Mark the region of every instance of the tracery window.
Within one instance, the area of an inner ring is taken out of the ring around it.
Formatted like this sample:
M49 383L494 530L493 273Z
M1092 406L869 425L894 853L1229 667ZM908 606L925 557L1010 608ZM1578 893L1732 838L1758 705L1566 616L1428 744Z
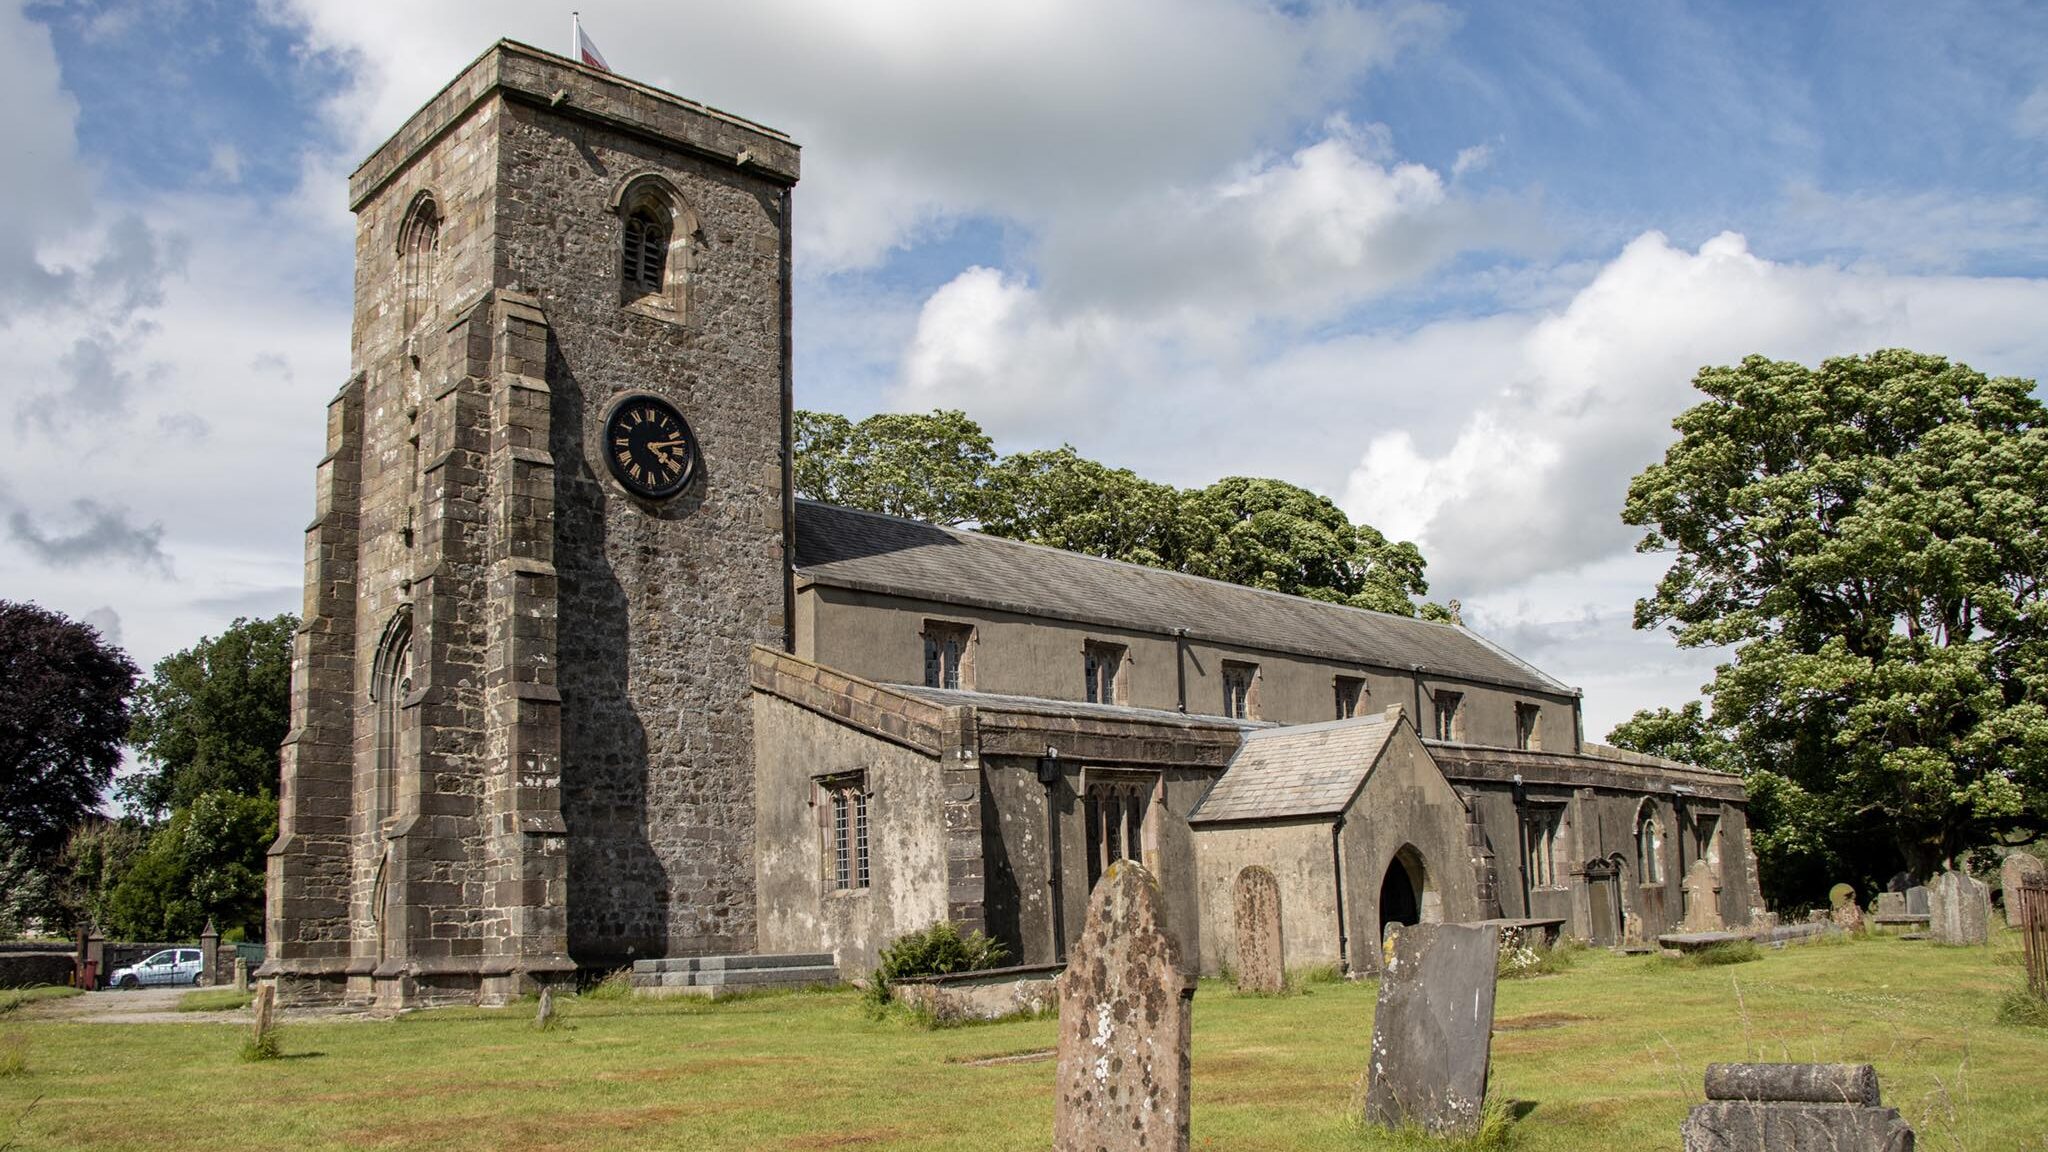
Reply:
M1234 719L1256 719L1258 713L1257 682L1258 664L1224 661L1222 668L1224 699L1224 716Z
M973 630L970 626L927 620L924 629L924 683L926 687L949 689L972 688L970 651Z
M1090 781L1085 794L1084 813L1087 829L1088 878L1091 891L1111 864L1121 859L1143 863L1143 829L1150 805L1152 785L1148 779L1112 779Z
M1562 822L1562 808L1546 806L1525 809L1523 815L1525 878L1529 887L1559 887L1556 861L1558 850L1557 842Z
M1088 703L1122 704L1122 673L1127 650L1124 646L1104 643L1087 642L1084 646L1085 699Z
M1337 719L1347 719L1355 717L1364 710L1368 696L1366 681L1358 677L1337 676L1334 680L1335 714Z
M1441 741L1452 741L1462 737L1462 725L1460 711L1463 697L1462 693L1444 690L1433 693L1434 715L1434 737Z
M373 665L370 688L375 749L371 820L373 824L396 815L396 799L406 701L412 690L411 608L403 605L386 628Z
M420 321L435 312L438 289L438 260L440 215L437 204L430 194L423 192L414 200L401 226L399 243L400 289L403 331L410 334Z
M1663 851L1663 835L1660 823L1651 807L1646 802L1639 815L1636 837L1637 845L1637 873L1641 884L1661 884L1664 880Z
M827 881L834 890L864 889L870 886L869 801L864 771L821 779L818 783L824 802L820 805Z
M1524 750L1535 750L1541 747L1540 727L1541 721L1541 708L1538 703L1520 702L1515 705L1516 733L1516 748Z

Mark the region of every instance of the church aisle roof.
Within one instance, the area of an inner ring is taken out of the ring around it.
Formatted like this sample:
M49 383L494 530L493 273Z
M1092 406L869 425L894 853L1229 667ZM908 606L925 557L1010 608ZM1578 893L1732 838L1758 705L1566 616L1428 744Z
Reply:
M1503 686L1571 696L1573 690L1463 627L1376 612L806 500L796 508L796 568L803 577L831 586L1170 635L1180 627L1200 641L1328 659L1404 672L1411 669Z
M1248 732L1228 767L1189 817L1190 824L1328 815L1342 812L1359 790L1398 723L1398 714L1383 713L1369 717Z

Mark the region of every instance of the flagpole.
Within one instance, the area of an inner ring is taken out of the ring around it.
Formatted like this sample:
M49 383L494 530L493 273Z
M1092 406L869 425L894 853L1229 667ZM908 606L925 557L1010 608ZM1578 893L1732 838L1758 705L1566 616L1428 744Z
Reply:
M569 55L573 59L581 60L580 12L572 11L572 38Z

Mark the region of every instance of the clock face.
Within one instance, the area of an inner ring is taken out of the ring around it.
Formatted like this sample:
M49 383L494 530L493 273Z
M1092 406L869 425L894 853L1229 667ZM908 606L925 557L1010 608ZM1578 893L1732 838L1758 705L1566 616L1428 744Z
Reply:
M697 445L685 420L671 404L660 398L643 394L626 396L614 404L603 428L603 450L613 475L632 493L650 499L666 498L682 491L696 471Z

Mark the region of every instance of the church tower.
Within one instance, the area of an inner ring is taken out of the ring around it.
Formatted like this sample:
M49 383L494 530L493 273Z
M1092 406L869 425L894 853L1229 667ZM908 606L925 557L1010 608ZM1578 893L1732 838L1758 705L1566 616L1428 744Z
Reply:
M517 43L496 43L353 173L348 194L358 221L352 377L329 405L315 519L306 533L306 604L295 651L291 732L282 751L281 833L269 860L266 967L289 1000L400 1004L506 999L543 982L644 957L751 951L755 942L753 753L747 667L753 645L786 646L789 621L790 193L799 173L797 145L773 130Z

